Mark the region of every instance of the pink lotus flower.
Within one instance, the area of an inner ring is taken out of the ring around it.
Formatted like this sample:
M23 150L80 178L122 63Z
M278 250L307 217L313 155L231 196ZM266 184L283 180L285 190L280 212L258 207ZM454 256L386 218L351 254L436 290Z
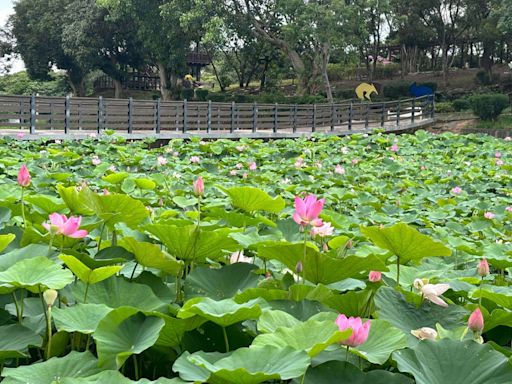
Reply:
M91 160L92 164L96 166L100 164L101 164L101 160L97 157L99 156L92 156Z
M190 158L190 162L193 163L200 163L200 158L197 156L191 156Z
M17 138L21 140L22 139L24 138L25 134L24 132L18 132L16 136L17 136Z
M488 263L485 257L480 260L480 261L477 268L477 273L482 277L488 276L490 272L490 268Z
M398 152L398 148L399 149L397 144L393 144L390 148L389 150L392 152Z
M359 160L360 159L355 158L353 159L351 160L353 161L351 161L353 165L354 165L358 164Z
M204 193L204 182L201 176L200 176L193 182L193 186L194 194L197 196L202 196Z
M336 319L336 323L340 331L343 331L349 328L352 329L352 335L347 339L340 342L343 345L352 347L356 347L366 342L369 334L371 322L369 320L363 324L360 317L351 317L347 318L344 314L340 314Z
M246 147L245 145L238 145L240 146L236 146L236 149L240 152L241 152L245 151Z
M243 164L239 163L238 162L235 166L235 168L240 169L242 169L243 168Z
M421 291L423 297L433 303L443 307L448 307L448 304L438 296L440 296L450 288L449 284L432 284L426 283L420 279L414 279L414 287Z
M88 232L85 230L79 230L80 225L81 221L81 216L76 217L70 216L69 219L65 215L61 215L57 213L54 213L50 215L49 214L50 224L44 223L41 225L54 235L63 235L67 237L76 238L82 238L87 236Z
M479 334L483 331L484 327L484 319L481 311L480 308L478 308L472 312L468 320L468 328L474 332L479 333Z
M484 215L485 218L490 220L495 218L495 214L491 212L485 212Z
M301 168L304 164L303 162L304 162L303 158L300 158L299 156L295 162L294 166L297 168Z
M429 339L430 340L434 340L436 339L438 335L437 331L429 327L423 327L415 330L411 330L411 334L421 340Z
M249 178L248 177L248 173L246 172L245 172L242 174L242 178L245 179Z
M163 166L167 165L168 162L166 158L162 156L159 156L157 159L157 163L159 166Z
M236 176L237 175L237 171L235 170L231 170L230 173L231 176Z
M339 165L336 165L334 172L338 174L345 174L345 170L342 166L338 164Z
M324 237L331 236L333 233L334 228L332 226L330 222L325 222L320 226L314 226L311 230L311 236L318 236L323 238Z
M501 158L502 155L501 152L497 151L495 153L495 158Z
M458 194L462 193L462 188L461 188L458 186L457 186L453 188L452 187L451 191L453 194L460 195Z
M512 141L512 137L508 136L503 139L506 141Z
M17 181L20 186L22 187L26 187L30 185L31 179L28 169L24 163L19 170L17 177Z
M505 209L506 211L512 213L512 206L507 206Z
M89 137L93 139L97 137L97 133L93 133L95 132L91 133L90 132Z
M504 165L504 161L500 159L497 159L496 161L496 165L499 166L500 166Z
M249 164L249 170L255 170L257 169L257 165L256 162L253 162Z
M312 195L308 195L304 200L298 197L295 198L295 212L293 215L293 220L298 224L302 226L308 225L310 224L314 226L322 226L323 224L322 220L318 219L318 217L323 208L326 199L317 200L316 196Z
M382 275L380 271L371 271L369 272L369 276L368 278L370 282L377 282L381 281L381 279Z

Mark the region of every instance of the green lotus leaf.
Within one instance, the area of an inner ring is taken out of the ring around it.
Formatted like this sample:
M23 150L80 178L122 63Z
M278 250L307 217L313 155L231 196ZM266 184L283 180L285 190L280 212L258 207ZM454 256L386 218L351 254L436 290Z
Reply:
M94 212L94 207L97 194L92 191L88 188L83 188L79 190L75 187L65 187L60 185L56 188L60 196L72 213L83 215L92 215Z
M231 230L226 228L220 229L214 231L200 230L194 225L189 225L180 227L172 225L166 225L156 224L147 226L147 230L158 238L166 247L171 255L181 260L192 260L196 262L204 262L207 258L215 260L224 256L228 252L233 252L239 247L236 241L230 237Z
M108 227L113 228L116 223L124 223L130 227L134 227L144 221L150 214L142 202L124 194L111 194L109 195L96 195L94 203L94 211L97 216L103 220Z
M48 215L54 212L60 212L66 208L66 204L60 199L54 196L48 195L38 194L36 195L30 195L24 197L24 201L29 203L40 213L44 215Z
M512 309L512 291L509 287L501 286L496 286L484 285L481 289L479 288L471 292L470 295L472 298L477 299L481 297L488 299L501 306L507 309Z
M137 308L143 311L150 311L157 310L167 307L166 303L162 301L155 295L150 287L146 285L126 281L123 277L118 276L114 276L110 278L88 287L87 302L94 304L103 304L111 308L116 308L124 306L128 306ZM80 283L73 286L72 291L75 300L82 302L85 294L86 284Z
M16 235L12 234L6 234L4 235L0 235L0 252L2 252L16 237Z
M220 300L230 298L240 293L249 288L256 288L259 279L258 275L252 272L258 268L254 265L245 263L235 263L235 264L224 266L218 269L214 269L205 267L196 267L187 277L187 282L185 286L185 294L187 298L200 297L208 297L215 300Z
M407 347L408 343L407 338L404 332L394 327L386 321L377 319L371 320L371 321L369 336L366 342L352 350L373 364L383 365L394 351Z
M135 381L131 380L124 376L119 372L115 370L106 370L94 375L84 378L66 378L61 381L60 384L131 384L186 384L187 382L180 380L182 379L176 378L168 379L163 377L153 381L146 379L142 379Z
M361 291L352 291L337 295L333 295L324 301L322 302L326 305L347 316L360 317L364 317L373 312L373 307L372 298L373 292L370 290L363 290Z
M488 244L484 249L484 254L488 261L490 265L496 268L501 269L512 267L512 247L508 244L495 244Z
M0 271L4 271L11 267L18 262L24 260L40 256L46 255L48 252L48 246L37 244L31 244L24 247L15 249L0 256Z
M80 303L70 307L59 308L57 307L53 308L52 313L56 329L59 331L74 332L79 332L85 334L90 334L95 331L101 319L103 319L112 309L102 304L82 304Z
M114 275L121 270L124 266L108 266L100 267L95 269L91 269L75 257L70 255L60 255L59 257L65 264L79 279L85 283L90 284L95 284L108 278Z
M53 289L58 290L63 288L73 281L73 275L71 271L67 270L45 257L40 256L33 258L19 261L8 269L0 273L0 284L8 284L18 288L24 288L34 293L48 289Z
M306 247L306 254L304 258L304 245L300 243L287 243L278 242L264 245L258 246L258 255L262 258L269 260L277 260L283 263L291 270L295 270L297 263L302 260L303 268L303 275L305 279L315 284L321 283L326 284L334 283L349 278L360 277L363 273L366 274L371 270L386 270L386 266L378 257L371 255L366 257L348 256L342 259L334 258L321 253L311 247Z
M512 367L507 358L500 353L495 351L488 345L482 345L470 340L462 342L446 339L437 341L425 340L420 342L413 348L400 350L393 353L393 357L400 371L410 373L414 376L417 384L464 384L468 383L477 384L501 384L509 382L512 375Z
M283 311L277 310L264 310L258 320L257 325L258 331L264 333L272 333L276 331L279 327L291 328L302 323L291 315Z
M307 352L309 356L314 357L330 345L337 343L350 337L352 333L351 329L340 331L334 321L317 321L311 319L303 323L302 322L292 327L279 327L276 332L258 335L254 340L252 345L257 346L272 345L278 347L284 347L289 346L296 350L303 350Z
M140 353L154 345L158 339L160 330L164 327L165 321L161 318L150 316L146 316L135 308L127 307L120 307L107 314L99 323L93 334L97 347L98 357L98 365L104 369L119 369L131 355Z
M409 335L411 330L415 330L424 327L435 328L436 323L440 323L444 328L454 328L465 324L469 312L460 306L454 305L450 305L447 309L425 301L420 307L408 302L402 293L398 292L391 288L387 287L381 287L377 292L375 299L376 312L379 319L385 320L395 327Z
M103 176L102 179L103 180L111 184L119 184L123 182L129 175L129 173L125 172L119 172L115 173L112 173L108 175Z
M512 323L512 310L496 309L490 313L486 316L484 316L485 321L484 322L484 333L496 327L501 325L510 326Z
M310 362L309 356L303 351L298 351L288 347L282 348L271 346L254 346L247 348L241 348L226 357L217 353L211 353L197 352L191 355L187 352L178 358L173 366L173 370L179 373L182 379L190 381L208 382L214 384L256 384L272 380L287 380L298 377L304 374Z
M20 366L16 368L4 368L1 375L5 378L2 383L11 384L53 384L68 377L87 377L96 374L102 370L98 367L98 361L91 353L87 352L80 353L73 351L63 357L54 357L44 362L36 363L29 365Z
M138 178L134 180L138 188L146 190L153 190L155 189L157 185L153 180L145 178Z
M19 324L12 324L0 326L0 361L11 358L18 358L29 357L28 350L28 346L41 346L43 341L41 336L37 334L32 330Z
M223 192L229 196L232 202L233 206L247 212L252 212L261 210L272 213L279 213L284 209L286 204L282 197L278 196L273 198L264 191L258 188L252 187L236 187L228 189L221 187L219 187Z
M161 270L165 275L177 276L181 271L183 267L183 262L177 260L171 256L163 253L158 245L146 242L140 242L133 238L127 237L120 242L120 244L136 256L135 258L139 264L149 268L153 268Z
M207 297L201 298L199 297L191 299L186 302L178 313L177 317L186 319L198 315L223 327L225 327L245 320L258 318L261 313L261 309L258 299L252 300L245 303L239 304L232 299L227 299L216 301Z
M338 382L342 378L344 384L414 384L413 380L404 375L383 370L373 370L366 373L362 371L355 366L347 362L337 361L330 361L308 369L306 373L304 384L330 384ZM298 379L293 382L298 384Z
M390 251L400 259L400 263L404 264L411 260L418 261L425 257L440 256L451 256L451 250L441 243L432 239L432 238L419 232L415 228L403 223L399 223L387 228L373 227L361 227L361 233L369 239L376 245Z

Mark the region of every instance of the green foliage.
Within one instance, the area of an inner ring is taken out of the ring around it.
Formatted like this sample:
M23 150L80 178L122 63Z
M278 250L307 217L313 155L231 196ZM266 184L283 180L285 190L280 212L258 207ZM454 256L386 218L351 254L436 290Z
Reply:
M470 101L466 98L460 98L462 99L457 99L452 101L452 105L454 110L458 112L467 110L471 109L471 105Z
M49 96L64 96L69 93L70 89L66 79L64 75L57 73L51 73L51 81L45 81L31 80L25 70L14 74L8 74L0 77L0 93L7 95L26 95L37 94Z
M208 99L209 92L208 89L199 88L195 90L195 94L198 101L207 101Z
M185 100L193 100L194 98L194 89L190 88L185 88L181 90L181 98Z
M500 94L486 94L484 95L475 95L470 98L471 107L475 115L476 115L482 120L496 120L503 111L509 104L509 99L506 95Z
M451 102L436 102L435 105L435 109L436 113L448 113L455 112L456 110L453 103Z

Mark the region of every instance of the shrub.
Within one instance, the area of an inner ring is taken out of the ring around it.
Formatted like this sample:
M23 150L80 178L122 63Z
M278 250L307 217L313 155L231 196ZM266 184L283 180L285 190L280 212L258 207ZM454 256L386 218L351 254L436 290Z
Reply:
M392 83L390 84L386 84L383 89L383 94L386 98L393 99L399 99L405 97L410 97L409 91L410 83L401 81L401 82Z
M480 70L482 71L477 72L476 77L477 82L482 85L490 85L498 82L500 77L499 74L492 74L492 79L490 76L488 71Z
M230 101L229 98L230 95L226 93L220 93L214 92L216 93L209 93L207 97L207 100L211 100L213 102L226 102Z
M455 109L451 102L439 102L435 104L435 109L437 113L447 113L454 112L455 110Z
M483 95L476 95L471 97L470 100L471 107L475 115L476 115L482 120L495 120L509 104L509 99L507 95L501 94L485 94Z
M465 98L460 98L462 99L457 99L451 102L455 111L460 112L460 111L469 110L471 107L469 100Z
M181 98L183 99L190 100L194 99L194 89L188 89L186 88L181 90Z
M202 101L206 101L208 97L209 92L207 89L199 88L195 90L195 93L197 100Z

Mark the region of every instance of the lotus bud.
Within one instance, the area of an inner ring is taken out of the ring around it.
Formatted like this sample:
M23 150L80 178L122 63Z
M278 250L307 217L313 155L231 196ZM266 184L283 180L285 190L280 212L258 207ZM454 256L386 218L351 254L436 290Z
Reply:
M481 260L480 261L477 270L478 274L482 277L483 277L487 276L490 272L489 264L488 263L485 257Z
M193 182L193 186L194 194L197 196L202 196L204 193L204 184L203 180L201 176L200 176Z
M378 282L380 281L382 276L381 277L381 272L377 271L370 271L369 274L369 281L372 282Z
M46 303L48 307L52 307L54 303L58 296L58 292L56 290L52 289L47 289L43 294L43 298Z
M428 327L424 327L415 330L411 330L411 334L418 338L418 339L423 340L427 339L434 340L436 339L438 335L436 331L436 330L433 329Z
M26 187L30 185L31 180L30 175L28 169L25 164L23 164L20 169L18 173L17 178L18 184L22 187Z
M468 328L474 332L479 334L483 331L484 327L484 321L482 313L480 309L481 308L478 308L472 312L468 320Z
M302 273L303 269L303 266L302 261L298 261L296 265L295 270L298 274Z

